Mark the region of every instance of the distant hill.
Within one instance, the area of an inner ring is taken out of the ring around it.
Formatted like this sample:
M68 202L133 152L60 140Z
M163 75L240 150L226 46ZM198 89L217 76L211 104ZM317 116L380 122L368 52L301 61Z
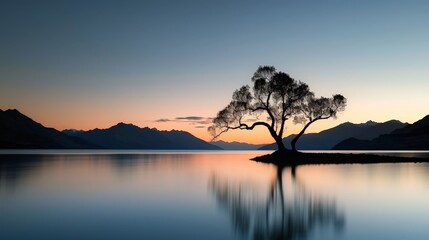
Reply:
M325 130L318 133L313 133L305 134L297 141L297 149L302 150L329 150L344 139L353 138L365 140L369 140L377 137L382 134L386 134L408 125L407 123L403 123L397 120L391 120L383 123L379 123L371 121L360 124L355 124L348 122L339 125L330 129ZM289 148L291 147L291 142L295 135L295 133L283 139L285 146ZM277 149L276 144L271 144L262 147L261 150L273 150Z
M235 142L237 141L231 142L227 142L220 140L218 141L211 142L211 144L215 145L225 150L257 150L263 146L265 146L265 144L252 144L240 142Z
M169 131L161 131L154 128L141 128L131 124L120 123L107 129L96 129L87 131L69 130L64 130L63 133L79 138L108 149L184 149L188 150L192 149L201 150L220 150L221 148L206 142L198 138L187 132L175 130Z
M24 115L17 110L5 110L7 111L0 110L0 148L3 149L71 149L69 148L78 149L99 148L98 146L87 142L87 141L66 135L52 128L47 128Z
M371 140L364 140L357 138L349 138L339 143L332 148L338 150L429 150L429 115L414 123L401 128L394 131L389 134L385 134Z

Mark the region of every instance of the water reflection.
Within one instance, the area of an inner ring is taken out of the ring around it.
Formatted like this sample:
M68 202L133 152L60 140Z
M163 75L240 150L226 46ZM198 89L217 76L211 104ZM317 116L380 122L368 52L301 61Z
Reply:
M300 167L295 171L289 168L278 169L271 165L253 162L248 160L261 152L139 152L111 152L104 153L53 153L25 155L0 154L0 239L226 239L246 238L251 239L426 239L429 234L427 224L429 213L429 165L425 163L383 164L309 165Z
M132 176L134 172L140 170L149 171L153 171L157 168L168 166L175 168L191 163L195 156L187 154L0 154L0 190L3 188L12 190L18 188L20 183L33 179L37 176L43 174L51 175L56 172L71 170L70 171L76 170L77 175L81 173L80 168L94 169L94 179L99 172L95 170L105 169L103 170L111 169L114 173L122 175Z
M235 183L231 182L227 179L223 179L217 175L212 175L209 181L209 188L214 195L219 206L227 212L235 229L241 236L256 239L306 239L312 231L318 228L327 228L331 227L337 232L342 232L345 225L345 215L338 210L334 201L312 193L306 190L305 186L299 179L296 174L296 169L277 167L275 176L270 185L269 190L265 197L260 195L260 191L254 189L247 183ZM288 178L283 180L283 175Z
M20 179L27 175L28 175L40 169L42 161L49 160L41 155L0 155L0 187L4 185L9 188L14 188Z

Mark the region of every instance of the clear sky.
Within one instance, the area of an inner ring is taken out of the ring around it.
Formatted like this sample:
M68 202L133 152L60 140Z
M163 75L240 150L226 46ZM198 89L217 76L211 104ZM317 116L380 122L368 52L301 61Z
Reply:
M119 122L133 123L139 126L186 130L205 140L211 139L204 125L206 117L212 117L229 102L233 91L242 85L250 83L250 77L259 65L272 65L299 80L306 82L317 95L329 96L339 92L348 98L348 108L335 120L316 123L308 131L319 131L346 121L356 122L397 120L413 122L429 114L429 1L360 0L350 1L109 1L15 1L2 1L0 8L0 109L15 108L46 126L60 129L73 128L78 129L107 128ZM271 142L270 136L262 129L252 133L237 132L225 135L223 139L260 143ZM291 123L286 134L298 131ZM171 121L156 121L164 118Z

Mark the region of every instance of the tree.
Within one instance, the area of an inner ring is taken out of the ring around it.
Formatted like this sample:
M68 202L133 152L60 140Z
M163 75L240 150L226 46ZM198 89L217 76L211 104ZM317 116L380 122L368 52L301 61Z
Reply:
M247 85L243 86L233 93L232 100L225 108L218 112L217 116L213 120L213 125L209 127L209 131L215 139L227 131L236 129L247 130L252 130L258 126L262 126L266 128L277 144L279 152L286 152L287 150L282 141L286 121L297 113L299 104L302 104L303 100L310 92L308 85L292 78L286 73L277 71L273 66L260 66L254 74L252 78L253 87L251 88ZM264 116L266 120L259 120Z
M337 118L337 113L345 110L347 99L343 96L339 94L333 95L332 98L321 97L319 98L315 98L313 93L309 93L308 95L301 99L300 103L297 106L296 112L300 114L294 116L294 122L304 124L303 129L295 136L291 142L292 151L296 151L296 144L298 140L305 132L308 127L313 123L319 120L333 118Z
M244 85L233 93L232 100L225 108L218 112L217 116L213 120L213 124L208 129L214 140L227 131L236 129L245 130L253 130L256 126L261 126L265 127L276 142L279 152L283 153L287 151L282 140L284 134L285 124L287 120L293 117L295 123L303 123L304 127L295 137L292 141L292 150L296 152L296 143L310 125L319 120L331 118L336 118L337 113L345 110L346 102L346 98L338 93L331 98L322 97L316 98L314 94L305 83L295 80L286 73L277 70L272 66L260 66L253 75L252 80L253 86Z

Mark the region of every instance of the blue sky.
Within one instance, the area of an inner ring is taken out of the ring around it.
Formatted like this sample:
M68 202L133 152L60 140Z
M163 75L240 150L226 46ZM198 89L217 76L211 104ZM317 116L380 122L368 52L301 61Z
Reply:
M233 90L250 82L250 77L259 65L272 65L309 84L315 94L327 96L340 92L349 99L348 108L337 121L327 121L312 128L316 131L345 121L362 122L367 120L384 121L392 118L412 122L428 114L429 104L426 91L429 87L429 30L429 1L356 1L3 1L0 11L0 108L17 108L46 125L61 129L107 127L119 121L132 122L141 126L151 126L163 129L175 128L188 130L205 139L209 137L205 130L181 123L155 123L156 119L189 116L211 117L229 101Z

